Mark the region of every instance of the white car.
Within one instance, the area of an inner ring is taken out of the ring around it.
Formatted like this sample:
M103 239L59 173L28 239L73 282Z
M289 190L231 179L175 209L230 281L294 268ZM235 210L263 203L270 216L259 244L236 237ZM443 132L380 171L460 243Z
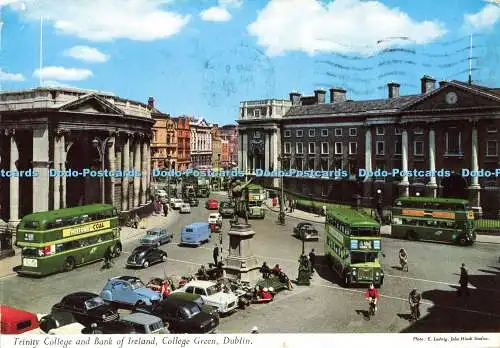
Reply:
M180 213L191 213L190 204L188 203L183 203L180 207Z
M217 224L217 223L221 224L222 222L222 218L220 214L218 213L211 213L210 215L209 213L208 222L210 224Z
M235 294L231 293L226 293L222 291L216 283L209 281L195 280L186 284L182 287L174 291L174 293L179 292L189 293L199 295L203 298L207 304L213 306L217 307L220 314L226 314L236 309L238 304L238 298Z
M171 205L173 209L180 209L182 204L184 203L182 199L176 198L175 198L171 200Z

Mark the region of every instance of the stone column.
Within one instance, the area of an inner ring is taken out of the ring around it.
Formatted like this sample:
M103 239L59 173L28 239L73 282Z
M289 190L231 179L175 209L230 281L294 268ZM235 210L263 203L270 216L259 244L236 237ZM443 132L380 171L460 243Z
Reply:
M134 168L136 172L140 172L141 168L141 139L140 137L136 137L134 144ZM133 203L134 207L138 207L140 202L139 198L140 192L141 177L134 176L133 182L134 194L134 198Z
M247 113L248 111L247 106L247 102L244 102L243 109L243 118L246 119L247 119L248 114Z
M62 160L61 151L62 151L61 144L61 140L62 130L56 130L53 139L53 169L60 171L62 168L61 158ZM53 209L56 210L61 208L61 193L62 187L61 183L62 175L58 176L54 176L53 178Z
M129 171L130 167L130 157L129 159L130 153L130 136L127 132L124 136L124 141L122 151L122 156L123 172ZM121 201L122 199L121 207L121 211L125 211L129 210L128 203L129 189L128 191L129 183L129 177L123 174L122 181L122 194Z
M268 100L266 108L266 118L269 118L270 117L271 109L271 101Z
M248 155L247 151L248 145L248 136L245 132L242 137L243 137L242 144L242 169L245 174L248 170Z
M430 171L435 171L436 169L435 156L436 152L435 143L435 131L432 125L429 131L429 167ZM436 178L435 176L431 176L428 183L426 184L429 196L434 197L434 199L437 195L437 187Z
M264 164L265 170L269 170L270 168L270 136L269 132L266 131L264 134L265 136L265 155L264 153L265 159Z
M66 144L66 138L70 136L68 131L64 131L61 135L60 150L60 157L61 168L64 172L67 169L66 164L67 157ZM61 191L61 208L66 208L66 177L61 177L60 179Z
M15 228L19 222L19 177L11 177L9 181L10 194L9 201L9 209L10 213L9 220L9 224L11 228ZM6 130L6 135L10 135L10 164L9 169L12 171L18 171L17 164L20 159L18 146L15 137L15 130Z
M372 131L370 126L369 125L365 133L365 168L367 172L372 170ZM370 178L366 176L365 181L370 180Z
M116 139L115 132L110 132L108 142L109 146L108 151L108 158L107 160L109 164L109 171L113 173L116 169L116 160L115 145ZM104 178L104 180L109 179L109 200L106 200L106 194L105 197L105 201L114 206L115 194L115 179L112 175L108 178Z
M33 197L33 212L43 212L49 210L49 177L48 173L50 164L49 159L49 134L48 125L41 125L33 130L33 169L38 173L38 177L33 177L33 189L32 193Z
M408 134L406 126L402 131L402 171L404 172L408 171ZM400 195L403 196L408 196L409 194L409 183L408 176L404 175L406 176L403 176L401 181L399 185L400 187Z
M121 171L123 170L122 166L123 154L122 147L120 143L121 139L119 131L115 137L115 159L113 167L114 166L115 170L119 170ZM121 178L117 177L114 181L115 185L120 182L120 199L117 200L114 196L113 199L113 203L114 207L118 210L122 210L121 206L122 202L122 196L121 191L122 193L123 189L121 182ZM116 190L116 186L113 186L114 190Z
M244 133L240 132L238 134L238 168L239 170L243 170L243 145L242 147L243 141L243 134Z
M140 204L142 205L146 204L147 180L148 174L149 174L148 169L147 162L148 164L148 158L147 154L148 150L147 143L147 139L143 137L142 144L142 149L141 156L142 160L141 165L141 189Z
M469 187L470 195L471 206L474 211L480 216L482 212L480 201L480 192L481 188L479 184L479 177L474 175L471 179L471 186ZM478 145L477 122L473 120L472 125L472 135L471 140L472 144L471 161L471 170L476 172L479 170L478 151Z

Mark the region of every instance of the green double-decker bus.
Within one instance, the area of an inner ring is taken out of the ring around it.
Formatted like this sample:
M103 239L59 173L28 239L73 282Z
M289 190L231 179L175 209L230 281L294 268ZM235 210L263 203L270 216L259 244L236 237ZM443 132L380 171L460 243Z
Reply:
M115 257L121 255L122 245L120 241L120 230L117 211L112 205L100 204L89 205L44 212L40 212L27 215L23 218L18 226L16 234L16 245L22 248L22 264L14 268L15 273L27 275L41 276L64 271L71 271L77 266L87 264L102 259L107 249L110 249L111 255Z
M244 201L239 202L239 203L236 207L236 211L239 216L243 216L246 208L246 203L248 203L248 208L247 212L249 218L256 219L265 219L265 210L263 204L265 197L265 190L262 186L255 184L249 184L243 189L244 193L243 195Z
M380 227L379 223L372 219L355 210L347 208L337 208L327 211L326 217L325 230L326 235L325 242L325 255L329 264L332 268L341 278L344 286L348 287L356 284L368 284L373 282L375 286L379 287L383 284L384 274L379 260L381 253L381 244Z
M434 241L464 245L472 245L476 239L476 235L474 221L474 213L471 209L468 201L459 199L424 197L401 197L396 199L392 210L391 235L398 238L406 238L410 240L417 240Z

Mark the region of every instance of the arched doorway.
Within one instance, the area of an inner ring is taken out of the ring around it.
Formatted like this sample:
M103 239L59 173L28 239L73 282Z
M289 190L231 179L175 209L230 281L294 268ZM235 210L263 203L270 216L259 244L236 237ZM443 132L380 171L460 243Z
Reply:
M442 183L443 189L442 196L446 198L455 198L468 199L467 184L466 180L461 176L453 173L450 177L443 178Z
M71 176L66 178L66 207L71 207L100 202L101 200L101 186L99 177L89 177L88 175L85 177L79 176L75 177ZM100 156L98 150L86 140L77 140L68 149L66 160L66 170L76 171L82 173L84 169L96 170L100 170Z

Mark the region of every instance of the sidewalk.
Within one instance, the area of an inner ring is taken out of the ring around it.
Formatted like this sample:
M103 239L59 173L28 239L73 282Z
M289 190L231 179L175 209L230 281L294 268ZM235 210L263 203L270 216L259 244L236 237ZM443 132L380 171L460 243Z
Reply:
M125 244L132 240L136 239L145 234L145 231L154 227L167 227L173 224L178 217L179 212L171 210L166 218L165 216L153 215L145 218L144 228L135 229L130 227L122 227L121 232L121 240L123 244ZM0 260L0 279L16 273L12 271L13 267L21 264L21 249L14 246L15 254L16 255Z
M325 223L325 218L317 215L299 210L295 210L291 213L287 212L286 216L296 219L316 223ZM500 236L494 235L478 234L477 237L476 242L485 243L500 244ZM272 199L268 199L263 202L268 209L269 210L279 214L279 207L272 207ZM390 236L390 226L384 225L381 229L381 234L384 236Z

